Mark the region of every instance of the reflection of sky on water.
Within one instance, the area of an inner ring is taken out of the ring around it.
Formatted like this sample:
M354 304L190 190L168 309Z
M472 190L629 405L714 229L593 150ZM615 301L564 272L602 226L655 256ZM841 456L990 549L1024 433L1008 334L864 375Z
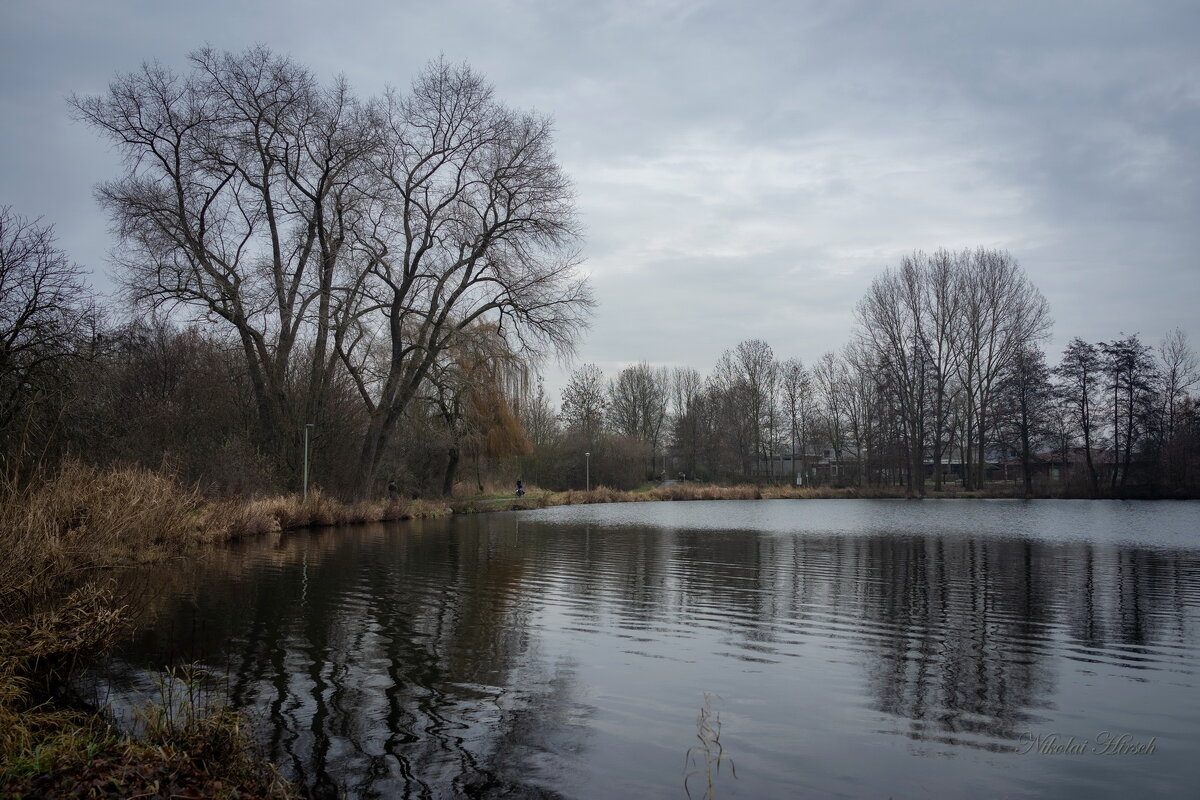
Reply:
M845 501L837 500L634 504L553 509L288 536L221 551L196 571L182 598L112 664L117 684L133 682L125 665L196 659L228 675L231 700L261 715L271 754L318 796L438 796L678 794L704 692L717 693L723 744L737 766L738 780L721 775L721 795L751 797L787 795L1120 796L1139 786L1177 791L1200 777L1190 747L1200 716L1196 677L1200 612L1200 504ZM1026 732L1092 738L1105 729L1159 740L1153 757L1051 756L1016 753Z

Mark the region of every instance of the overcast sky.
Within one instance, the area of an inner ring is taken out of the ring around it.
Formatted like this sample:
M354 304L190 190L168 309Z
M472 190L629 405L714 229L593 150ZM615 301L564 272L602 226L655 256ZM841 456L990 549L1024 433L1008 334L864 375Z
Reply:
M187 52L205 44L236 51L259 42L295 58L325 78L342 72L363 97L408 83L423 63L438 56L469 63L493 82L500 100L554 116L560 160L576 184L588 273L600 303L574 363L596 362L608 373L637 360L709 370L721 351L747 338L764 338L781 358L798 355L807 363L848 341L855 305L874 276L912 250L983 246L1009 249L1049 300L1056 325L1048 345L1051 363L1072 336L1098 341L1137 331L1152 345L1175 326L1196 337L1200 275L1200 2L728 2L516 0L489 2L73 2L0 0L0 203L55 224L61 246L106 288L111 239L91 187L119 173L118 157L91 130L70 119L66 95L102 92L113 76L153 59L183 71ZM546 383L556 398L564 373L550 364Z

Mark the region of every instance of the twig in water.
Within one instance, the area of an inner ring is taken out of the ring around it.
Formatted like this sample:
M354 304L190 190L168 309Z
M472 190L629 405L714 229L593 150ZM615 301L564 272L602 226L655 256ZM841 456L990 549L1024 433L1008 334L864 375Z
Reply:
M697 737L700 744L689 748L685 756L685 769L690 766L697 767L684 776L684 787L688 797L691 798L689 782L692 777L703 774L706 780L705 791L700 800L715 800L715 778L719 773L722 762L728 761L732 775L736 778L736 768L731 757L724 754L720 738L721 725L719 713L712 709L713 698L720 700L719 696L705 691L705 700L697 720ZM697 754L703 758L703 767L697 766Z

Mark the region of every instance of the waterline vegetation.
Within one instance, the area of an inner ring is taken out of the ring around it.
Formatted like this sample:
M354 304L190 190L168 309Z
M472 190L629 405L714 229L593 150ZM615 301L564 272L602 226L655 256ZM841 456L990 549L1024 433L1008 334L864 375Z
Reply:
M102 714L84 707L70 693L69 682L77 667L112 645L144 612L148 597L119 580L126 568L195 555L199 547L244 536L302 527L435 516L449 512L445 506L418 500L342 503L317 490L304 501L293 495L244 501L208 499L167 474L136 467L101 469L72 459L29 482L0 478L0 615L0 788L7 797L39 797L50 793L128 791L153 785L186 791L189 787L215 797L287 797L288 786L255 752L248 726L240 715L216 703L203 710L191 696L182 722L170 714L173 703L149 710L140 737L116 729Z

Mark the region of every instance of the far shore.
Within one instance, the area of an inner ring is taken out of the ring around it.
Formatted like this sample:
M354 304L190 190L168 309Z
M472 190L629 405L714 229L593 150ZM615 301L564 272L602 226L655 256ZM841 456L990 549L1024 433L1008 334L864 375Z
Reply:
M521 497L511 494L484 494L447 500L450 511L457 514L489 512L507 510L531 510L555 506L612 503L709 500L804 499L1137 499L1189 499L1140 496L1090 498L1086 495L1065 492L1056 486L1052 492L1043 488L1027 496L1019 485L1005 484L970 491L948 486L938 490L928 486L923 494L916 495L899 486L803 487L743 484L726 486L698 483L671 483L667 485L630 490L616 490L601 486L590 490L544 491L533 489Z

